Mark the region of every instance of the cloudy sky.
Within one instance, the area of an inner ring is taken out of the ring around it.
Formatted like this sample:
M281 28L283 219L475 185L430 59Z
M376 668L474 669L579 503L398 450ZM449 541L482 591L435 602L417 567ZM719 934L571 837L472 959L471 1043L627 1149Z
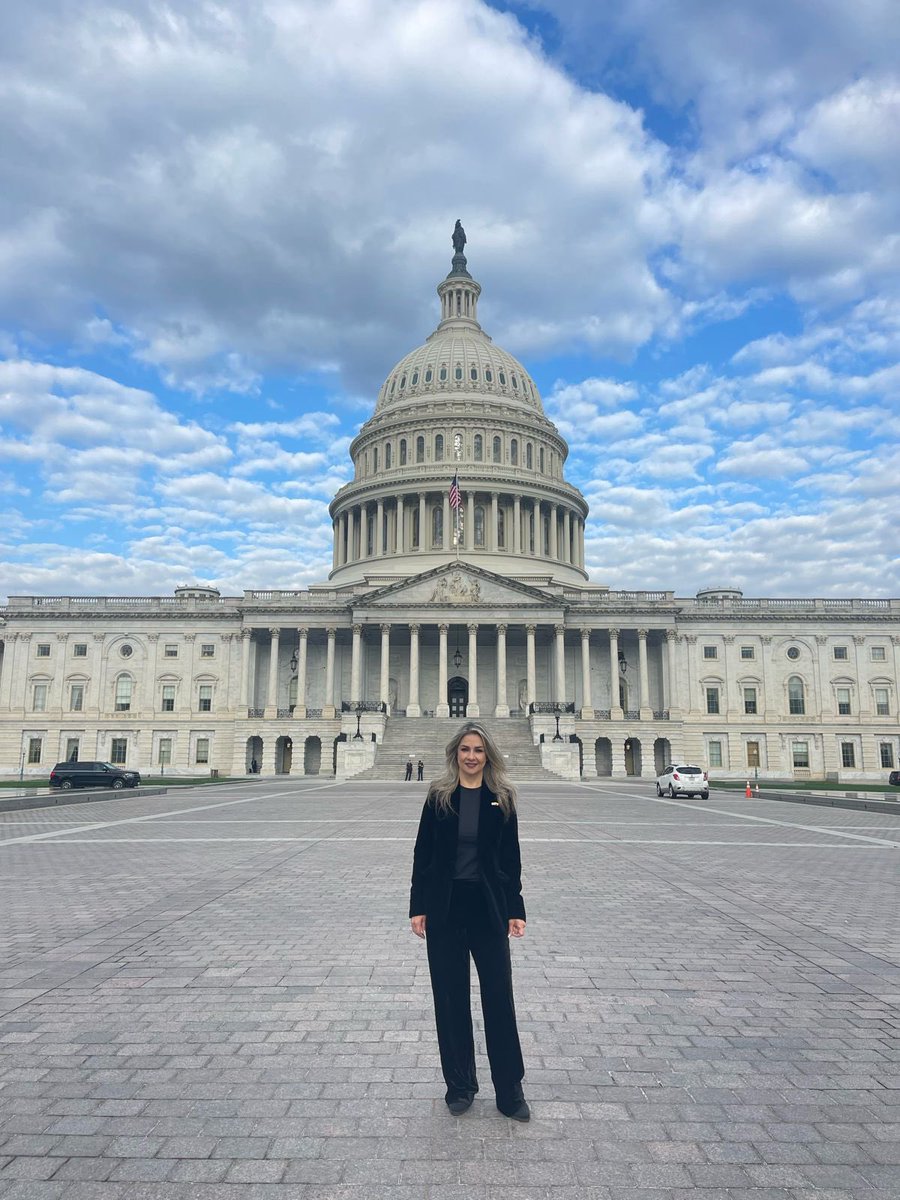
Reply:
M227 592L322 582L331 564L328 500L349 475L348 447L391 366L437 324L436 285L449 268L453 220L465 222L469 268L484 287L479 313L487 332L526 363L570 446L568 476L589 499L588 564L592 578L618 588L672 588L687 596L704 584L737 583L751 596L899 596L900 259L900 21L890 0L455 0L45 0L0 7L0 580L3 594L164 594L183 581L213 582Z

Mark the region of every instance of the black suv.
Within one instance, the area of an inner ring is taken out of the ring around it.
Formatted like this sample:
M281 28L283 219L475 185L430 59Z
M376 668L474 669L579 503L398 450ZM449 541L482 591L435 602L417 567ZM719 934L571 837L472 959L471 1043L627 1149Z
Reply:
M107 762L97 761L64 761L56 764L50 774L50 787L64 789L110 787L117 790L127 787L137 787L141 781L140 772L123 769Z
M889 773L888 784L892 786L900 786L900 770L896 770Z

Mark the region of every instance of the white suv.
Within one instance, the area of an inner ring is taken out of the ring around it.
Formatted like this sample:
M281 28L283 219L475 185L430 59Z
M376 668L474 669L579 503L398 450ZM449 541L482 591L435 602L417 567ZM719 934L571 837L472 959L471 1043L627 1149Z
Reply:
M673 798L679 793L690 797L699 796L703 799L709 799L709 785L708 772L697 765L676 764L668 766L656 780L656 792L659 797L665 793Z

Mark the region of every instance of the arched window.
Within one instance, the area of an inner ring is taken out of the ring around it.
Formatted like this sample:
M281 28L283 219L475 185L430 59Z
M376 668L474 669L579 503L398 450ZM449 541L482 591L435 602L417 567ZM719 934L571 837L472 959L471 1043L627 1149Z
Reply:
M533 505L527 515L527 529L529 552L535 554L535 513Z
M434 460L437 462L443 461L444 453L444 440L443 435L438 434L435 438L434 449Z
M443 544L443 511L442 506L435 506L432 511L432 544L433 548L440 548Z
M374 447L372 451L373 467L373 473L377 473L379 468L379 455L378 448Z
M477 505L474 510L474 545L482 548L485 544L485 511L483 505Z
M367 513L366 520L366 554L370 557L374 555L374 543L375 519L373 515Z
M405 466L407 462L407 446L406 439L401 439L399 446L399 462L401 466Z
M514 390L518 390L518 382L517 377L514 373L511 377L512 386Z
M491 384L493 379L493 374L491 368L488 366L485 370L485 379L488 384Z
M531 443L526 443L526 469L533 469L533 448Z
M506 386L506 377L505 372L501 369L499 372L499 382L501 386Z
M803 682L800 677L795 676L788 679L788 689L789 711L790 715L805 715L805 691Z
M455 378L457 381L461 381L463 377L463 372L462 365L458 363L455 368Z
M419 379L419 373L417 369L412 374L411 382L411 386L415 387L418 383Z
M474 382L478 380L478 368L474 365L470 367L470 379Z
M431 383L433 378L433 371L431 365L426 369L425 378L425 383Z
M445 382L447 379L447 369L446 365L442 365L439 372L439 378L440 382Z
M419 435L416 439L416 463L423 463L425 455L425 441L424 436Z
M544 449L540 447L539 456L539 469L541 473L544 473L545 467L545 458Z
M116 678L115 691L115 712L130 711L133 688L133 680L131 676L127 674L121 674Z
M542 536L542 553L545 557L549 557L550 553L550 523L548 515L543 515L541 520Z
M394 395L396 384L396 379L392 379L390 389L390 396Z
M512 438L510 445L510 459L511 465L516 466L518 465L518 439Z
M420 516L418 506L412 511L412 528L411 532L412 542L412 549L420 549Z
M390 469L392 465L392 444L389 442L385 444L384 451L384 459L385 469Z
M497 546L500 550L505 548L505 514L503 506L498 508L497 521Z
M493 438L492 449L493 463L500 463L502 455L502 446L500 436L496 436Z
M400 380L400 389L403 390L406 385L406 378L407 378L405 374L403 374Z
M481 434L475 434L474 437L473 447L474 461L479 462L483 461L483 438Z

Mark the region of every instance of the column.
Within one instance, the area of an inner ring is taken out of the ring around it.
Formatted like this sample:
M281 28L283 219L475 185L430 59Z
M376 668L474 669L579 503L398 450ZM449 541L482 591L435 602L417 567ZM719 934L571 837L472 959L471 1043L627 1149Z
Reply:
M565 643L564 639L565 629L564 625L555 625L555 700L561 704L566 702L565 670Z
M491 499L490 541L489 548L492 552L496 552L498 548L498 492L491 492Z
M580 631L581 637L582 692L582 704L581 715L582 719L594 719L594 710L592 701L591 680L590 649L590 628L583 627Z
M442 505L443 507L443 527L442 534L441 549L447 550L452 548L451 519L451 512L449 502L449 495L446 490L443 495Z
M297 631L299 642L297 676L297 691L294 715L298 720L306 717L307 664L308 658L308 627L299 627Z
M677 633L675 629L666 629L667 653L666 659L667 667L667 685L664 700L664 708L669 710L670 719L676 719L680 717L681 706L677 691L676 656L676 645Z
M340 517L336 517L333 522L333 545L332 570L335 570L339 564L338 548L340 537L340 530L341 526Z
M277 714L277 678L280 636L280 629L274 628L269 630L271 640L266 703L264 715L267 718L274 718Z
M406 708L406 717L421 717L421 711L419 697L419 625L412 624L409 626L410 634L409 683L409 696Z
M248 627L241 630L242 647L241 652L240 697L240 707L244 710L240 715L244 717L248 715L246 710L250 707L249 684L250 646L252 631Z
M535 638L536 628L533 624L526 627L526 673L527 709L530 713L530 706L536 701L536 665Z
M354 705L361 700L360 687L360 667L362 626L358 624L353 624L352 630L351 676L350 681L350 703Z
M466 500L466 528L464 532L464 544L466 549L470 550L474 548L474 490L468 490Z
M327 629L327 643L325 688L323 712L323 718L331 719L335 718L334 691L334 677L336 629L332 627Z
M496 685L497 701L494 712L494 717L508 717L510 712L507 700L507 676L506 643L507 626L501 623L497 628L497 674Z
M562 558L565 563L572 563L571 528L571 518L570 511L566 508L563 515L563 551Z
M380 625L381 639L380 672L379 699L383 704L387 705L389 697L389 667L390 645L390 624L384 624Z
M513 552L520 555L522 546L521 527L521 501L520 497L517 493L514 497L513 539Z
M611 627L608 632L609 636L610 670L610 711L612 720L624 720L624 713L620 703L619 688L618 639L619 630ZM614 752L615 754L615 738L613 738Z
M423 552L429 547L429 532L426 528L426 496L424 492L419 494L419 540L418 551Z
M557 528L558 516L558 506L552 503L549 507L550 558L554 560L558 560L558 532Z
M480 715L477 694L477 633L478 627L477 623L470 623L468 627L468 657L469 687L467 710L466 717L476 717Z
M407 546L405 533L404 504L404 500L403 496L398 496L396 502L396 532L395 545L397 554L405 554Z
M438 686L439 694L435 709L435 717L449 717L449 706L447 700L447 685L448 681L447 660L447 640L448 628L447 624L440 624L439 629L439 682Z
M641 720L652 720L652 709L650 705L648 661L647 654L647 644L648 630L639 628L638 632L639 644L639 668L640 690L639 708ZM646 766L646 754L644 758Z
M345 565L349 560L349 513L345 510L341 515L340 519L341 525L340 551L339 556L341 565Z

